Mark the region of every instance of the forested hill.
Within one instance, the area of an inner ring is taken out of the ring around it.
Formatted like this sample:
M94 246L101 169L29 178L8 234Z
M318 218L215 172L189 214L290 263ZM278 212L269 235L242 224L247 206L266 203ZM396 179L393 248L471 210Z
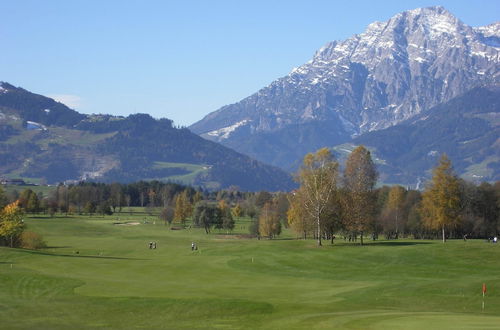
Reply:
M198 185L208 188L226 188L234 185L244 190L288 190L295 187L290 175L279 169L266 165L213 142L207 141L183 128L175 128L169 119L155 119L146 114L137 114L126 117L106 115L83 115L49 98L29 92L6 83L0 84L0 176L9 177L22 177L32 181L55 183L67 180L86 180L127 182L152 179L166 181L173 181Z
M461 96L439 105L407 121L393 127L368 133L360 136L353 140L354 144L363 144L375 151L378 157L385 161L379 167L384 180L388 182L411 182L415 178L420 176L435 165L441 153L445 152L453 161L455 170L468 180L477 181L496 181L500 179L500 87L491 87L487 88L476 88Z
M4 82L0 82L0 107L6 110L14 110L15 114L25 121L32 121L46 125L50 125L67 127L71 127L87 117L87 116L76 111L71 109L65 105L45 96L32 93L22 88L16 87L10 84Z

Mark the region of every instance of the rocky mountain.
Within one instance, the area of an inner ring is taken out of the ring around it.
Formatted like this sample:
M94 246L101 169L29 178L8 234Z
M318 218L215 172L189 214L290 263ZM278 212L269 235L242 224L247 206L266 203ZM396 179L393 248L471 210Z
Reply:
M203 186L210 189L225 188L235 185L244 190L288 190L294 187L291 176L279 169L261 163L214 142L208 141L194 134L185 128L175 128L169 119L155 119L146 114L138 114L125 117L106 115L87 115L81 114L52 99L13 86L7 83L0 83L0 177L25 178L29 181L43 181L49 183L56 183L68 180L83 180L128 182L142 180L155 180L172 181Z
M310 61L238 103L222 107L191 126L192 131L206 138L223 144L257 159L287 169L294 169L305 153L324 146L332 146L347 142L362 134L387 128L408 120L432 108L479 86L494 86L500 84L500 22L477 28L466 25L442 7L430 7L401 12L385 22L374 22L362 33L343 41L333 41L318 50Z

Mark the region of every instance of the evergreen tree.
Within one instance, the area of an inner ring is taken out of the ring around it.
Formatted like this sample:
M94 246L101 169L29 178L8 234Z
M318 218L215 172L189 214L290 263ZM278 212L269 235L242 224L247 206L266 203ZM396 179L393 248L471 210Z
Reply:
M28 200L26 206L26 211L28 212L35 213L39 212L40 207L40 203L38 197L36 193L33 192L29 195Z
M8 204L8 200L7 196L4 191L2 187L0 185L0 209L1 209Z

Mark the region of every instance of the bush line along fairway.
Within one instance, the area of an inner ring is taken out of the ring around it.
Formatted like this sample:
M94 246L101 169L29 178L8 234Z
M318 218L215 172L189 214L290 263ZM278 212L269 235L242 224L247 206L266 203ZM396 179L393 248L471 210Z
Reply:
M455 240L443 245L439 241L421 240L399 240L368 242L364 247L337 239L335 243L318 248L313 240L296 240L290 231L285 230L279 240L263 240L240 238L248 232L249 219L238 218L233 235L215 231L208 236L201 228L171 230L159 222L144 224L143 217L123 214L119 222L141 222L134 226L113 225L118 217L82 217L27 218L28 227L44 236L49 247L36 251L0 247L0 319L4 329L125 328L145 327L152 328L284 328L418 329L469 328L497 328L500 323L500 246L480 240ZM481 289L483 281L488 287L483 311ZM157 241L157 250L147 248L150 241ZM198 243L199 250L191 252L191 241Z

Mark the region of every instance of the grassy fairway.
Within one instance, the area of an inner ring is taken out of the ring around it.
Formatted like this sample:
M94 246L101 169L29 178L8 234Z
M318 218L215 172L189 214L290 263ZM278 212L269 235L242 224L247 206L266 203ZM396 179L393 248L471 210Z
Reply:
M230 235L206 234L200 229L170 230L158 222L127 226L113 224L117 215L105 219L84 217L48 219L40 218L27 220L30 229L43 234L50 248L40 251L0 248L0 322L2 329L24 328L35 329L102 328L257 328L280 329L300 328L399 329L498 329L500 325L500 246L479 241L451 241L444 245L437 241L379 241L362 247L342 242L317 248L313 241L294 240L287 231L281 240L232 239ZM481 286L485 281L488 291L483 312ZM245 222L240 220L235 231L246 233ZM200 249L192 253L190 246L192 239L199 244ZM148 249L148 241L157 241L157 250ZM120 216L121 221L137 221L131 216Z

